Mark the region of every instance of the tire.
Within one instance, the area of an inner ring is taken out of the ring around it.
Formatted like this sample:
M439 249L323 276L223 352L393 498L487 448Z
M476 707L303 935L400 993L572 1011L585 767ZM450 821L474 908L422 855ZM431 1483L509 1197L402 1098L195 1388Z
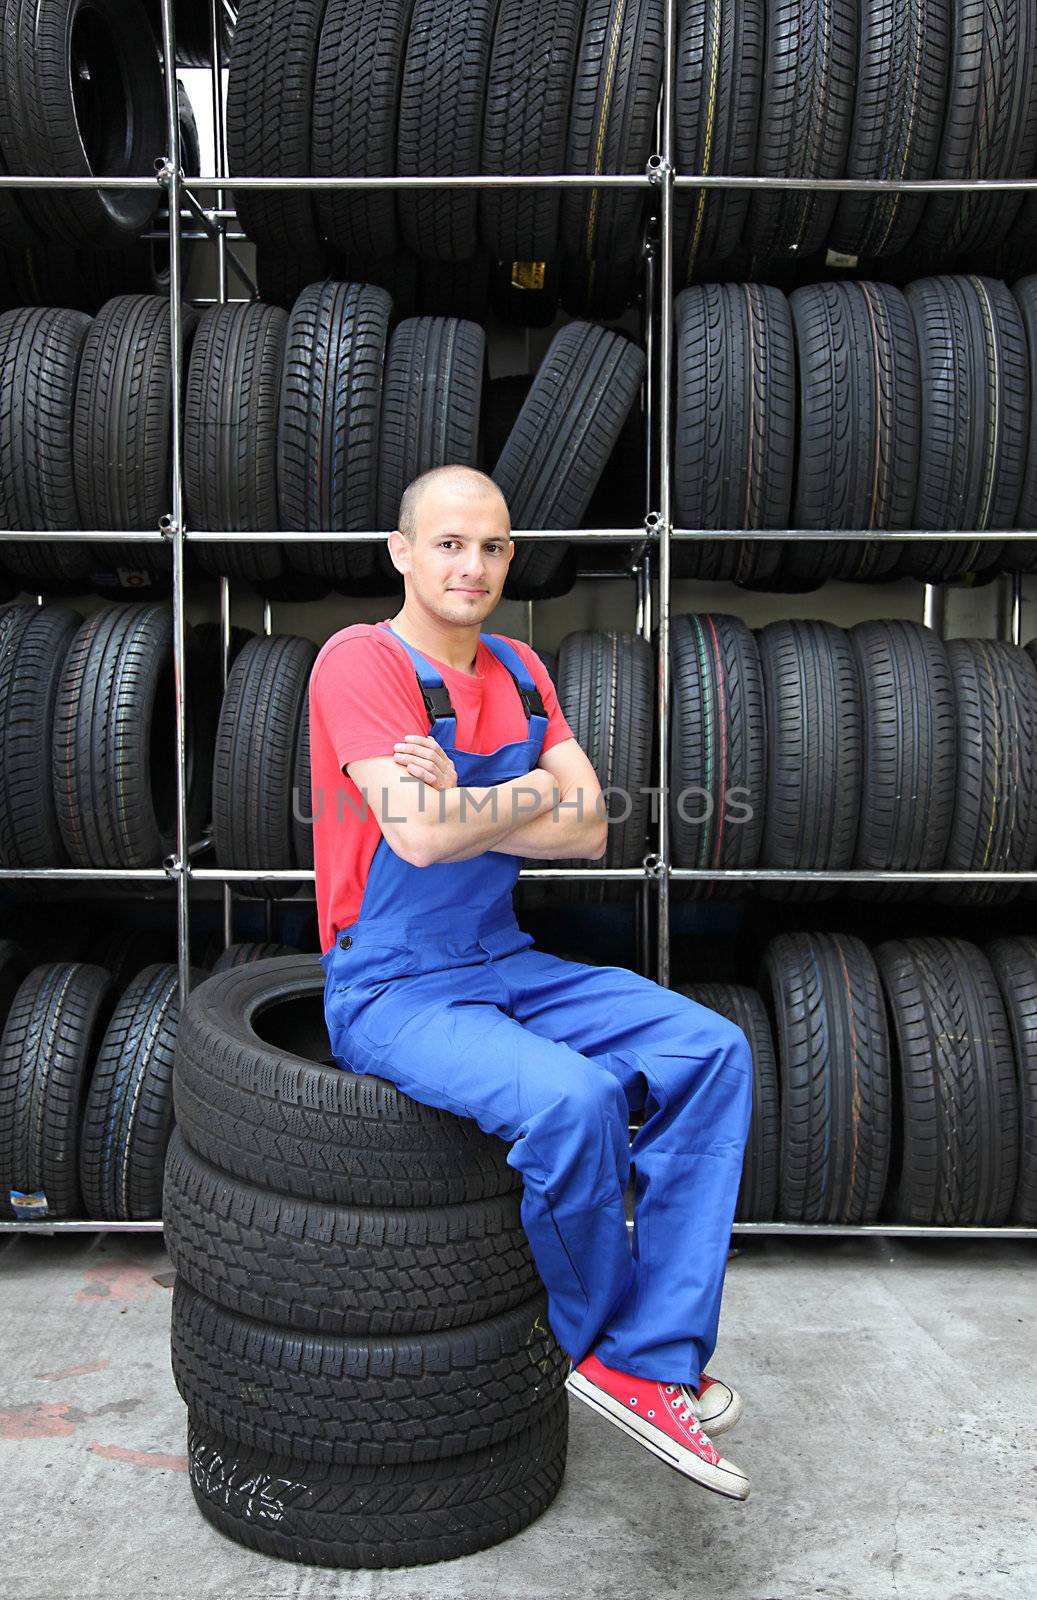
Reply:
M520 1187L521 1178L506 1162L505 1142L484 1134L477 1124L410 1099L385 1080L341 1069L332 1063L323 1004L325 976L316 957L300 957L297 962L257 962L211 977L188 996L178 1031L174 1083L175 1116L186 1141L198 1154L230 1176L262 1188L337 1205L439 1207L491 1198Z
M640 403L636 402L629 413L581 520L582 527L588 530L607 528L631 528L642 531L648 511L648 458L646 432L647 422ZM580 566L626 571L630 570L630 548L589 538L579 541Z
M115 603L93 613L72 636L60 677L53 726L53 783L58 824L69 859L75 867L156 867L176 849L172 612L170 606ZM205 820L212 751L197 734L188 697L185 722L188 834L196 839ZM189 667L184 689L190 697Z
M793 330L787 298L776 288L750 283L696 286L680 292L674 303L676 335L676 439L674 457L674 507L678 526L689 529L786 528L789 524L795 454L796 397ZM678 578L740 579L748 583L775 569L782 549L778 543L715 541L704 538L671 544L671 575Z
M859 67L845 176L856 179L921 180L934 176L942 134L950 53L951 0L859 0ZM830 247L838 252L871 260L897 254L908 246L925 213L926 197L903 194L846 194L839 196L829 236Z
M374 1338L301 1334L231 1313L197 1293L178 1275L172 1292L171 1353L174 1379L192 1417L236 1442L306 1462L398 1464L451 1457L499 1443L549 1410L561 1394L570 1363L547 1326L545 1292L492 1319L431 1334Z
M865 282L840 282L797 288L788 298L796 335L799 382L798 463L792 513L794 527L825 529L910 529L918 474L920 407L918 351L912 314L901 291L888 285ZM875 581L893 576L903 550L902 540L793 543L782 556L781 575L809 585L830 579Z
M75 494L83 527L105 530L130 529L155 531L170 505L171 417L171 342L169 301L157 296L118 295L103 306L86 334L76 387L72 447ZM168 544L108 542L91 547L97 565L104 566L121 558L154 574L172 576L172 549ZM195 312L184 306L185 359L197 319Z
M571 171L565 164L573 77L583 9L581 0L500 0L490 59L482 139L482 171L530 176ZM484 246L494 259L509 263L542 263L554 260L558 247L562 191L545 188L520 191L488 188L480 196L481 235Z
M677 170L681 172L746 176L753 174L763 77L765 0L685 0L678 13L674 132ZM675 262L677 281L690 284L712 265L729 257L738 244L750 200L747 192L701 189L674 193L674 226L677 240Z
M1037 150L1037 13L1028 0L951 0L951 45L946 114L934 177L948 179L1026 178L1031 175ZM1022 193L972 193L929 196L914 242L919 249L952 256L979 248L990 250L1007 240L1022 203Z
M214 752L220 711L224 692L222 628L219 622L204 622L194 625L191 630L192 650L187 688L194 706L193 719L197 736L210 755ZM230 629L227 657L227 674L245 642L254 637L250 629L235 626ZM203 828L211 822L211 767L210 763L204 802Z
M172 1125L172 1074L178 1015L178 969L176 963L155 963L142 968L116 1003L98 1052L85 1103L80 1145L79 1172L86 1217L109 1220L157 1219L162 1213L163 1168ZM201 981L206 974L196 970L191 979Z
M177 65L190 68L207 68L212 64L212 49L209 7L205 0L177 0L175 11L175 40ZM234 32L234 26L225 7L221 7L219 13L220 22L221 62L226 66L230 53ZM152 24L159 50L162 42L161 0L145 0L145 6Z
M1029 398L1028 358L1025 331L1017 304L1004 284L996 280L958 275L921 279L909 285L905 294L916 321L921 364L922 422L918 490L914 515L914 527L987 530L1014 527L1024 477ZM905 550L898 572L926 582L953 581L972 570L997 567L1002 547L997 542L933 541L915 550Z
M1024 474L1016 522L1020 528L1037 527L1037 407L1033 400L1037 393L1037 275L1027 275L1014 284L1012 292L1019 307L1026 337L1026 351L1030 400ZM1037 571L1037 541L1005 541L999 563L1010 572L1029 573Z
M553 685L557 688L558 659L556 653L541 650L537 653Z
M459 175L478 173L480 167L483 120L491 46L498 0L414 0L400 89L396 171L402 176ZM400 191L397 195L397 212L404 245L418 255L440 262L463 262L477 254L479 191Z
M30 959L25 950L14 940L0 937L0 1035L7 1019L14 996L29 971Z
M322 0L239 0L227 89L226 112L228 171L235 176L298 176L310 173L312 114L316 65L326 0ZM321 241L310 192L234 190L234 206L242 229L258 246L285 254L312 253Z
M902 1148L895 1142L890 1174L889 1220L913 1224L1001 1224L1007 1220L1016 1186L1019 1154L1018 1094L1008 1020L991 966L979 947L962 939L936 937L885 941L873 950L885 991L895 1046L894 1098L900 1101Z
M312 170L315 176L390 176L395 174L397 123L404 53L414 0L327 0L317 57L312 120ZM392 257L399 245L395 192L339 191L318 191L314 197L319 227L335 248L362 258Z
M833 871L852 866L861 800L863 734L859 674L852 647L844 631L826 620L773 621L756 631L763 673L768 740L768 772L760 866ZM830 899L839 885L807 882L785 883L764 880L760 885L761 894L771 899Z
M1019 1179L1010 1214L1010 1221L1023 1226L1037 1226L1037 1035L1037 1011L1034 1006L1037 995L1037 945L1031 937L994 939L983 947L999 987L1010 1027L1018 1086L1020 1127Z
M16 308L30 299L15 289L11 279L18 276L18 267L22 259L33 260L42 241L30 218L29 209L20 202L15 189L0 189L0 279L4 279L4 309ZM5 152L2 129L9 123L9 113L5 113L3 106L4 95L0 94L0 176L9 176L12 172L11 160L15 161L14 171L21 171L16 159ZM0 73L0 88L4 82Z
M572 173L643 173L653 149L655 122L664 62L665 7L662 0L587 0L573 81L565 171ZM639 190L573 189L562 194L561 236L564 253L584 261L606 260L615 268L620 262L636 262L646 198Z
M671 635L670 838L673 865L686 868L744 869L758 866L763 829L767 763L767 736L761 657L753 631L738 617L712 613L673 616ZM670 891L679 899L743 899L749 886L715 880L675 881ZM705 797L705 805L693 799L690 819L683 801L688 794ZM729 815L728 804L738 795L734 803L748 813L743 817Z
M863 941L852 935L824 933L783 933L770 940L764 951L757 983L775 1025L779 1061L781 1110L779 1218L790 1222L864 1225L876 1221L885 1195L891 1148L891 1051L878 968Z
M94 1056L112 1009L110 974L101 967L84 963L52 962L34 967L13 997L0 1042L0 1216L18 1215L9 1197L12 1189L25 1194L44 1193L45 1201L38 1216L68 1218L81 1214L78 1166L81 1112Z
M950 837L958 759L958 712L946 645L932 630L902 619L878 619L856 623L847 631L859 668L863 717L862 796L853 867L862 870L941 871ZM927 898L928 885L855 883L848 886L852 898L888 901Z
M94 314L110 298L123 293L143 293L170 296L170 270L168 236L141 240L125 249L103 251L83 250L76 253L79 273L83 277L87 302L84 308ZM201 172L199 134L191 101L179 78L177 83L180 142L180 165L185 176L199 176ZM195 240L183 239L181 249L182 284L187 284L196 247ZM163 126L163 150L168 142ZM54 298L67 303L62 292Z
M189 1419L188 1458L192 1490L201 1513L218 1531L253 1549L296 1562L340 1568L408 1567L468 1555L511 1537L532 1522L552 1503L564 1475L568 1437L568 1402L564 1394L542 1415L498 1444L441 1461L394 1466L317 1467L236 1446Z
M306 288L294 303L288 322L284 375L278 421L278 486L282 527L296 531L319 530L370 531L375 525L382 378L391 301L384 289L359 284L328 281ZM315 544L288 544L288 562L298 572L340 584L371 578L377 570L371 545L324 542Z
M281 309L256 302L212 307L202 315L194 337L186 380L184 410L184 464L188 523L205 530L274 531L279 527L276 474L277 421L288 316ZM285 571L284 546L271 542L255 544L237 543L202 543L195 547L199 565L207 574L273 582Z
M416 256L401 249L392 256L375 258L348 255L336 257L335 270L328 274L342 282L359 282L383 288L389 293L392 301L390 324L418 313L419 260Z
M512 526L522 529L577 528L596 483L635 402L645 371L645 354L622 335L591 324L575 322L556 332L492 474L508 503ZM529 541L518 546L503 589L507 599L533 593L555 573L566 555L565 541Z
M77 375L90 319L79 311L49 308L14 310L0 314L0 527L10 530L74 530L80 526L73 476L71 433ZM34 538L3 543L5 565L28 591L49 588L55 582L84 584L93 564L85 544Z
M734 1220L738 1222L764 1222L777 1220L780 1146L780 1107L777 1065L771 1024L761 996L756 990L744 985L721 983L703 983L681 987L678 991L735 1022L745 1033L750 1043L753 1067L752 1114Z
M596 864L609 867L641 866L648 846L649 788L652 775L655 675L652 645L640 634L610 630L578 631L565 635L558 653L558 701L576 739L591 761L607 802L610 790L631 801L627 816L609 822L606 855ZM567 883L565 896L572 904L596 904L633 899L638 885L598 880L583 884ZM555 861L556 866L577 869L586 866L586 857Z
M837 178L845 171L851 127L857 60L857 0L767 0L766 49L756 162L756 175ZM838 197L831 191L792 190L785 193L755 193L750 201L744 237L751 251L765 259L801 260L826 244Z
M297 948L274 941L236 942L226 946L212 964L211 972L216 973L228 970L256 960L264 960L276 956L296 956L300 953Z
M447 464L477 467L479 456L481 393L486 360L485 334L479 325L458 318L409 318L398 324L389 341L382 394L377 527L386 530L395 529L402 495L408 484L428 469ZM377 547L378 572L394 585L402 581L384 544Z
M212 773L213 844L221 867L282 870L293 865L292 816L292 779L299 723L317 647L312 640L272 634L246 642L228 675L218 723ZM289 896L296 886L285 882L259 880L237 884L243 894Z
M952 639L945 646L952 677L958 729L958 755L953 792L953 815L943 867L947 870L1031 871L1037 867L1037 795L1031 779L1037 757L1037 667L1026 650L1001 641L985 639ZM1019 883L934 883L931 898L944 905L1002 905L1019 897Z
M303 700L295 748L292 781L292 844L295 864L310 870L314 868L313 825L309 697L308 688Z
M91 930L91 936L84 941L80 954L94 954L97 962L111 973L113 995L121 996L145 966L160 962L175 965L177 958L177 944L175 930L171 929L167 932L135 926L128 927L116 925L116 930L104 937Z
M4 0L0 57L0 144L13 171L48 176L154 176L153 161L165 151L165 106L163 81L152 30L142 6L130 0ZM77 189L56 191L22 190L24 206L44 239L119 247L140 236L158 207L158 189Z
M0 621L0 864L6 867L37 868L62 866L68 862L57 820L53 787L52 735L60 679L71 640L83 620L79 613L64 607L17 604L8 608Z
M427 1334L484 1321L510 1310L537 1294L541 1285L521 1222L519 1192L462 1206L389 1209L335 1207L262 1189L231 1179L193 1153L176 1130L167 1155L163 1210L165 1240L177 1272L191 1287L232 1312L298 1332L363 1337Z

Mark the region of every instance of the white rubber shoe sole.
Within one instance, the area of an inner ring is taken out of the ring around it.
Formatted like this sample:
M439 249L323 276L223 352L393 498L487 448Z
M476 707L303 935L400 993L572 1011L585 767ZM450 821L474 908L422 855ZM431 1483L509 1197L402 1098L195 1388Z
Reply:
M678 1472L702 1486L726 1497L744 1501L749 1496L749 1481L743 1472L722 1457L718 1465L714 1466L683 1447L645 1418L627 1409L574 1368L565 1381L566 1389Z

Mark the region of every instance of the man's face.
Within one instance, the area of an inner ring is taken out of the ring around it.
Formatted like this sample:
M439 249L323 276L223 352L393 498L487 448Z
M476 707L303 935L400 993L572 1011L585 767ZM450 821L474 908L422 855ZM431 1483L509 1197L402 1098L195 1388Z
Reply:
M447 485L428 487L419 502L414 545L398 532L391 534L391 546L401 571L406 574L406 590L442 620L478 624L498 605L514 549L506 510L501 498L489 491L461 492Z

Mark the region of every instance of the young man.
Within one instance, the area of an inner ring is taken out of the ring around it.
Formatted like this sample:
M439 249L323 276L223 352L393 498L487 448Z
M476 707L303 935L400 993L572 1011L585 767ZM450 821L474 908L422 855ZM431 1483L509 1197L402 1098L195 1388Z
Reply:
M516 921L511 895L523 858L602 857L607 825L596 773L565 722L547 671L527 644L480 630L500 599L513 549L507 505L492 479L467 468L444 466L408 486L387 548L404 579L405 603L390 621L345 627L321 648L309 683L315 872L328 1032L339 1065L387 1078L413 1099L468 1117L512 1145L508 1160L523 1176L522 1222L548 1296L551 1329L574 1362L567 1387L680 1473L723 1495L745 1500L749 1481L708 1438L737 1422L742 1403L732 1388L702 1373L714 1348L727 1253L751 1109L751 1055L745 1034L724 1017L624 967L573 963L538 950ZM633 1252L623 1208L631 1158L636 1169ZM646 1117L630 1145L629 1113L643 1107Z

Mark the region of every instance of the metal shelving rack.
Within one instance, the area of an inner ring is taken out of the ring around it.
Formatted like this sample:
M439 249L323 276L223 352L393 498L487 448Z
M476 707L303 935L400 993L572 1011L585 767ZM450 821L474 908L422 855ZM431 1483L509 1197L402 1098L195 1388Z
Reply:
M676 0L666 0L664 75L657 150L641 175L554 174L531 177L501 175L365 178L228 177L223 120L222 44L219 17L225 0L209 0L215 175L187 179L181 168L173 0L160 0L168 149L152 177L48 177L0 174L0 187L39 189L161 188L167 194L172 355L171 506L155 531L0 531L3 539L160 540L171 545L175 703L177 847L160 867L142 869L0 868L0 879L38 878L91 881L174 881L176 889L180 1005L190 990L188 883L217 882L223 887L225 940L231 937L231 887L236 880L313 881L313 871L300 868L273 871L193 867L190 858L209 844L186 837L184 541L384 541L386 531L242 533L186 529L180 397L183 389L182 304L184 237L209 239L217 251L218 303L227 301L229 261L251 292L257 287L229 247L241 235L234 210L225 205L225 190L543 187L654 188L659 192L659 273L649 246L645 266L644 327L648 372L645 402L650 485L658 484L658 510L649 510L641 528L569 530L512 530L516 539L615 541L637 547L629 572L636 582L636 632L652 642L651 550L658 549L658 623L657 702L659 741L657 846L637 868L522 869L521 876L534 879L637 881L642 887L639 934L647 935L652 884L656 888L657 982L669 985L669 880L964 882L1037 881L1037 873L677 868L670 864L668 818L670 539L866 540L887 538L885 530L695 530L672 526L673 205L675 188L802 189L873 193L925 193L1035 190L1037 180L870 180L682 175L675 172L673 116L676 49ZM1035 1239L1037 1228L1002 1226L829 1225L773 1222L733 1224L735 1234ZM162 1220L119 1222L59 1219L48 1222L0 1222L0 1232L161 1232ZM896 530L897 540L1033 540L1037 530ZM220 615L225 685L230 636L230 583L220 578ZM926 584L923 621L938 628L943 598L937 586ZM1020 643L1021 581L1015 574L1011 586L1010 637ZM214 193L216 205L205 208L197 196ZM201 232L188 234L182 225L186 215ZM270 632L270 602L264 606L264 631Z

